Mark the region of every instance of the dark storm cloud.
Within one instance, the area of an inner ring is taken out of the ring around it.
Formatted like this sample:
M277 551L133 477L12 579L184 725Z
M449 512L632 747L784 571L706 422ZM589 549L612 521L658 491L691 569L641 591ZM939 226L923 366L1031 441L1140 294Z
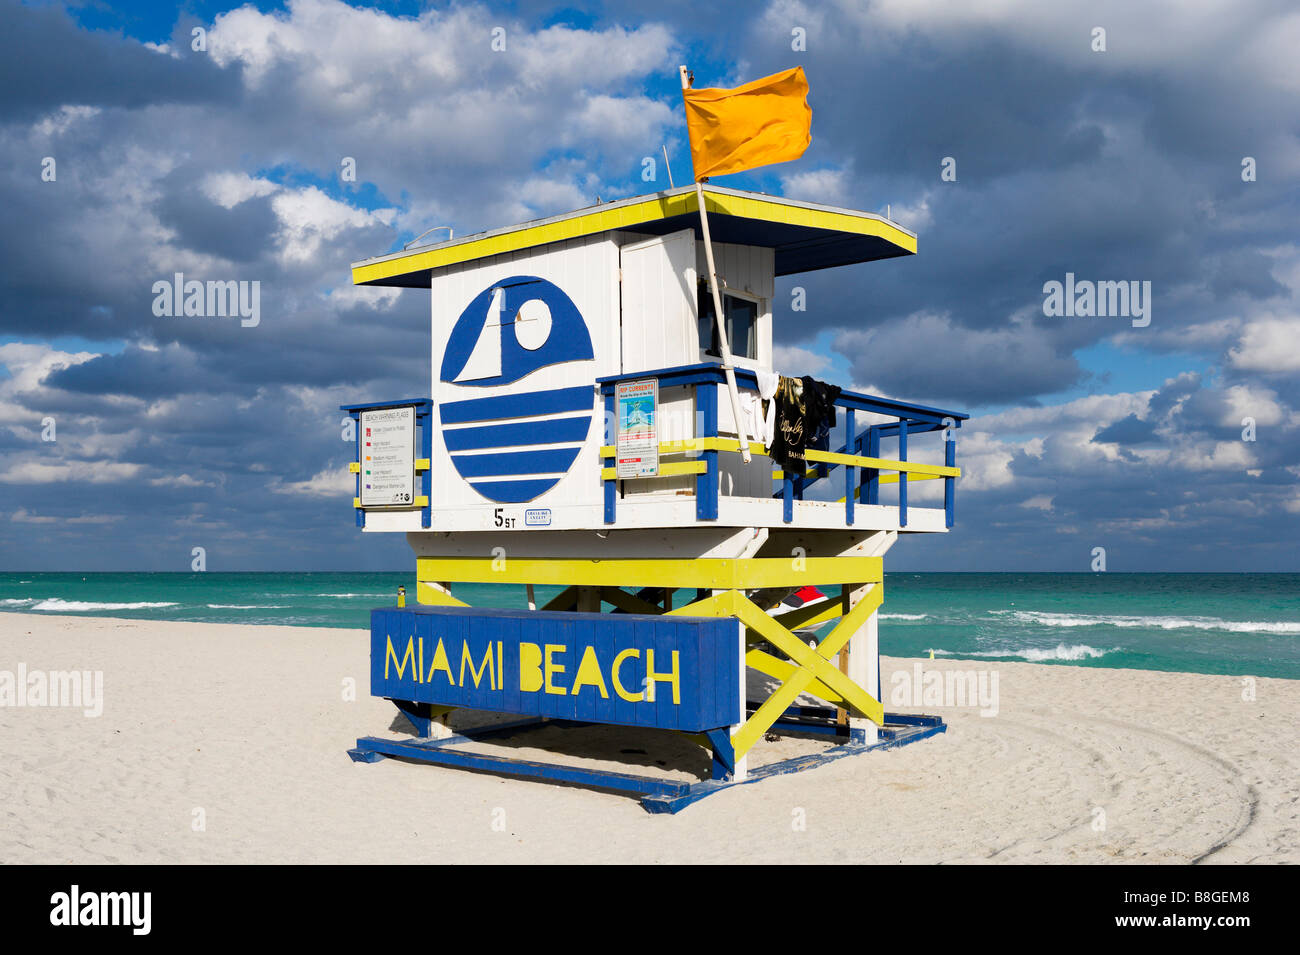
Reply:
M194 169L178 169L158 183L163 192L154 208L160 223L176 232L175 242L181 247L216 256L234 263L242 264L261 261L273 247L273 238L278 225L269 196L254 197L229 209L220 206L194 187Z
M1146 444L1156 440L1155 428L1151 422L1142 421L1133 413L1126 417L1098 431L1092 440L1099 443L1116 443L1125 445Z
M29 6L13 0L0 0L0 121L28 121L66 104L134 108L164 103L237 103L241 93L238 72L217 70L205 57L197 56L186 61L162 55L120 35L82 30L63 10L53 5Z

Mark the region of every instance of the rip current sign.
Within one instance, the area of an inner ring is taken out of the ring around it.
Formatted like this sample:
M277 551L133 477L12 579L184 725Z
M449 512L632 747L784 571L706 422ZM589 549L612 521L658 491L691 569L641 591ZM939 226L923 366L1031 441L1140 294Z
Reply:
M372 611L371 694L391 699L545 717L699 732L734 725L744 720L740 691L742 626L734 618L693 618L625 614L604 615L449 607L381 608Z
M411 506L415 499L415 408L408 406L364 411L360 414L361 442L361 491L360 500L362 507Z
M659 473L658 452L658 411L657 378L618 383L616 387L617 430L616 443L616 476L620 479L656 477Z

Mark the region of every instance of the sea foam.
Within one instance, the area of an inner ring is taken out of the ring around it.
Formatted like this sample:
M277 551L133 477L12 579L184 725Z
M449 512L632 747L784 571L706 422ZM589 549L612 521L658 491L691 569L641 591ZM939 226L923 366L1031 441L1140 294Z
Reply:
M994 614L1009 615L1018 620L1047 626L1064 627L1110 626L1124 628L1175 630L1182 629L1212 630L1241 633L1300 634L1300 622L1278 621L1232 621L1211 617L1150 616L1127 615L1098 615L1025 611L989 611Z
M177 606L176 602L102 602L68 601L58 598L49 598L36 603L31 609L38 611L55 612L77 612L107 610L127 610L160 608Z

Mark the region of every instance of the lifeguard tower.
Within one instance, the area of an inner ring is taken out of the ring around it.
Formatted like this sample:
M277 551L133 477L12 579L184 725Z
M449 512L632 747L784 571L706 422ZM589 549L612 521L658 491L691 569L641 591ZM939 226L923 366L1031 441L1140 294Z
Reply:
M942 732L938 718L885 715L882 701L876 614L883 600L883 556L902 535L945 532L954 522L957 432L966 414L843 390L834 401L839 419L827 451L808 449L803 470L781 470L746 423L742 440L734 408L749 409L773 364L775 278L916 253L916 235L878 215L713 186L690 185L355 263L354 284L430 290L433 374L428 398L344 406L358 420L356 522L366 533L405 533L417 559L418 606L375 610L372 622L372 693L393 700L417 728L418 739L364 738L351 753L358 761L394 757L634 791L652 811L672 811L715 790L809 764L748 764L768 733L822 734L831 741L825 760ZM691 784L472 752L464 744L491 734L454 732L448 715L461 706L525 717L491 733L523 732L540 721L656 727L686 733L712 752L713 779ZM463 584L516 584L524 611L467 607ZM782 599L811 584L830 598L793 607ZM733 355L735 402L717 340L720 323ZM769 677L765 699L746 687L747 668ZM708 285L713 258L723 322ZM537 587L563 588L539 607Z

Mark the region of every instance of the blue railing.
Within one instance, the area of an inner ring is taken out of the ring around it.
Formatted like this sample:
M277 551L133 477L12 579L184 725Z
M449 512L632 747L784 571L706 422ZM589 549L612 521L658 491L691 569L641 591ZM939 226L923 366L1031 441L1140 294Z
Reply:
M801 475L780 471L779 486L773 496L782 498L784 523L794 521L794 501L803 499L805 490L841 466L845 468L845 526L854 525L856 501L878 506L881 483L898 483L899 527L907 526L909 473L920 479L944 479L945 526L952 527L955 519L956 431L969 416L956 412L843 390L833 404L845 414L846 445L833 453L807 449L805 458L812 469ZM615 523L619 480L611 474L616 425L615 393L618 382L655 378L661 387L695 386L697 427L690 450L669 453L695 453L702 459L704 467L696 476L697 520L717 520L719 511L719 454L722 450L739 452L738 440L720 438L718 431L718 389L726 380L720 363L703 363L601 378L597 381L605 402L606 433L603 457L604 522ZM909 435L944 431L945 461L943 466L913 464L907 460ZM855 422L858 411L896 418L893 422L870 425L858 433ZM755 372L737 367L735 374L738 388L758 392ZM882 439L898 441L897 459L880 459ZM764 447L751 442L751 449L766 454Z

